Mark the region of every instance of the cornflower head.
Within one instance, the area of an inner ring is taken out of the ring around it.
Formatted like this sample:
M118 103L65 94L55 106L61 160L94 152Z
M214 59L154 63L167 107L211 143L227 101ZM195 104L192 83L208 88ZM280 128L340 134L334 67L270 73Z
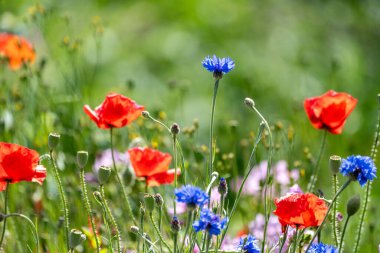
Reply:
M338 253L338 249L337 249L333 246L321 243L314 243L307 252L308 253Z
M213 75L215 79L221 79L223 75L227 73L232 70L235 66L235 64L233 60L228 57L224 58L219 58L215 56L217 55L213 55L213 57L207 56L202 62L203 67L207 69L208 71L213 72Z
M246 253L260 253L260 249L258 245L256 244L257 242L256 238L253 236L249 234L246 238L240 238L240 241L238 246L238 250L243 252Z
M193 224L193 229L197 232L203 230L207 231L210 235L218 235L220 234L222 229L224 229L227 222L227 218L221 219L221 217L210 210L206 208L205 208L201 211L199 220L196 220Z
M354 180L359 182L362 187L363 187L368 180L373 180L376 176L376 167L373 161L370 157L357 155L356 156L352 155L352 156L347 157L347 159L342 159L342 163L340 167L340 172L345 176L349 176Z
M179 202L186 203L186 204L189 209L193 209L199 206L201 207L207 203L209 198L206 192L203 191L199 188L191 185L188 185L184 186L179 189L175 189L176 201Z

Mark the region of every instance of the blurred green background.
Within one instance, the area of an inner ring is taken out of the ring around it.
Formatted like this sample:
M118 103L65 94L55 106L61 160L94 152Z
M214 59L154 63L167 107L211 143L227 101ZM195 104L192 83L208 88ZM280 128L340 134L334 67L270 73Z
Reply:
M55 131L62 134L62 150L64 173L69 174L76 170L74 163L75 150L87 149L93 158L97 152L108 147L108 132L98 129L82 111L83 104L88 104L93 108L102 102L108 92L118 92L130 97L167 123L178 122L184 131L183 140L189 145L208 145L209 123L213 85L212 74L203 69L201 63L205 56L215 54L220 57L231 57L236 63L235 69L221 80L216 109L216 133L220 154L235 153L237 173L243 174L250 146L260 120L243 105L244 97L253 97L257 107L266 117L271 125L282 124L283 137L292 130L295 134L291 145L282 139L275 155L276 160L284 159L297 168L306 171L303 186L307 183L310 166L305 156L305 147L317 157L322 134L310 125L303 108L303 99L320 95L331 89L349 93L358 99L357 107L348 119L342 135L329 135L318 185L330 199L331 177L328 170L328 157L333 154L345 157L352 154L369 155L375 129L378 106L377 95L380 91L380 1L298 1L198 0L176 1L150 0L130 1L25 1L0 0L0 31L16 33L28 39L35 47L37 58L31 73L23 70L12 73L3 65L0 74L0 136L2 141L18 143L38 150L42 154L48 151L46 146L48 133ZM170 153L170 138L157 128L140 120L127 129L118 130L118 148L123 151L128 147L129 139L141 135L146 142ZM379 210L380 186L376 180L373 186L372 199L361 252L375 252L380 244ZM345 192L339 210L345 213L345 199L361 190L359 184L354 184ZM358 216L349 225L347 238L354 238ZM15 206L30 213L32 207L20 207L25 200L14 200ZM234 174L221 164L220 173L228 177ZM194 118L199 120L200 128L192 135ZM258 154L258 160L266 159L265 147ZM354 243L348 239L345 249L349 252ZM50 188L54 188L54 179L50 178ZM34 190L39 186L24 186Z

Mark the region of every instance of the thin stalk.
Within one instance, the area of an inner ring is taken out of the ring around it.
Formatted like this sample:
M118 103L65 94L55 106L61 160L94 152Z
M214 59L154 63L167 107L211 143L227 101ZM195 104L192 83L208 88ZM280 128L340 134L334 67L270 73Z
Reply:
M8 187L9 189L9 183L11 182L7 181L6 184L5 194L4 205L4 213L6 216L7 212L8 198L9 192ZM6 226L6 220L7 222L6 218L3 223L2 234L1 233L0 245L0 249L1 249L5 234Z
M353 252L356 253L358 251L361 239L361 236L363 232L363 228L364 222L369 204L372 185L372 181L368 181L370 182L367 182L364 200L363 207L360 214L360 218L358 227L358 231L356 235L356 238ZM371 155L370 155L374 162L376 161L377 150L380 143L379 138L380 140L380 94L378 94L378 103L379 101L378 116L377 123L374 140L371 151Z
M67 249L69 249L69 239L68 241L69 235L69 211L67 207L67 204L66 197L65 197L62 183L55 161L53 157L53 150L50 150L50 158L54 172L55 177L59 192L62 206L64 214L65 226L65 237Z
M333 236L335 244L335 245L339 245L339 237L338 222L336 217L337 215L338 197L337 199L333 204L333 213L332 218L333 232ZM333 177L333 190L334 196L337 192L338 188L337 189L338 183L338 179L337 174L334 174Z
M327 131L325 130L323 134L322 140L318 156L314 167L312 173L310 183L309 183L307 188L307 192L312 192L314 189L318 176L320 168L320 163L325 147L327 136Z
M157 209L159 209L158 212L159 216L158 225L158 227L161 234L162 220L162 206L161 206ZM159 242L160 252L162 253L162 245L161 241Z
M213 165L214 161L213 156L213 149L214 151L213 144L213 128L214 116L215 106L218 88L219 86L219 79L216 79L214 87L214 90L212 104L211 118L210 123L210 141L209 145L210 153L209 168L208 175L206 170L206 176L207 174L209 179L210 178L213 171ZM208 181L206 178L206 182ZM208 168L206 167L205 167L206 169Z
M94 222L91 206L88 196L86 184L84 178L84 168L81 168L80 171L80 176L82 191L83 199L87 213L90 218L91 226L93 231L96 244L96 248L97 252L98 253L100 252L100 248L99 241L97 236L96 229Z
M184 244L185 246L186 237L188 233L190 227L191 227L193 216L194 211L190 211L188 214L188 218L187 220L185 232L182 243L180 250L180 252L183 252Z
M178 168L177 163L177 153L176 138L176 134L172 134L173 142L173 150L175 162L175 176L174 174L175 178L175 189L177 189L177 166ZM174 212L174 216L176 216L176 203L175 199L177 198L173 198L173 204Z
M16 213L10 213L12 214L5 215L4 218L4 222L10 217L17 217L25 219L32 228L32 230L34 234L36 242L36 252L38 253L39 251L39 239L36 226L34 224L28 217L22 214Z
M132 210L129 200L128 196L123 183L118 173L116 166L114 155L113 135L113 129L111 126L110 133L111 150L113 165L113 170L117 180L117 182L122 189L123 195L124 198L127 204L127 207L128 213L132 220L135 226L137 223Z
M177 249L178 239L178 232L174 233L173 232L173 236L174 248L174 253L177 253Z
M299 229L298 231L298 226L297 226L295 234L293 239L294 241L292 251L292 253L295 253L296 252L297 244L298 237L298 233Z
M352 216L348 216L344 225L341 237L339 246L338 253L340 253L342 249L344 237L347 226L349 221L351 217Z
M112 242L112 236L109 224L107 217L107 212L104 205L101 195L99 191L100 196L98 198L94 193L94 197L96 201L102 208L102 214L104 225L105 225L108 237L110 243L108 244L108 248L111 253L114 253Z
M112 214L105 196L104 187L103 185L100 185L100 190L102 198L103 203L106 211L107 215L111 222L116 234L117 252L119 253L121 252L120 241L121 240L120 233L118 227L118 226L114 217Z
M289 227L287 224L285 231L283 235L283 239L281 243L279 253L282 253L282 250L284 246L287 239L287 235L289 228Z
M351 183L352 179L351 178L347 180L345 184L341 186L341 187L338 191L333 198L331 203L323 220L320 226L319 226L314 234L314 235L310 241L310 243L307 248L305 252L307 252L312 244L312 243L321 230L331 210L332 210L333 204L336 200L337 198L347 186Z
M166 242L163 238L162 235L159 230L155 222L154 222L152 213L150 211L149 216L151 221L153 225L155 231L159 237L160 240L165 246L169 251L170 253L174 253L173 252Z
M140 220L140 225L141 233L144 234L144 219L145 211L141 212L139 213L141 213ZM145 246L145 241L143 241L142 244L142 252L144 252Z
M206 238L207 236L206 243L206 253L210 252L209 251L209 248L211 239L211 235L207 232L206 231L207 235Z

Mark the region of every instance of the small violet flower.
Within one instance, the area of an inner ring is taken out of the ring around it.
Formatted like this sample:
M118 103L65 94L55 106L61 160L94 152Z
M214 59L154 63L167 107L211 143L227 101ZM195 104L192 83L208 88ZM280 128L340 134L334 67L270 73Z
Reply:
M334 247L333 246L321 243L314 243L307 252L308 253L338 253L338 250Z
M220 234L222 229L224 229L227 222L227 218L221 219L220 216L214 213L210 210L206 208L205 208L201 211L199 220L197 220L193 223L193 227L196 232L198 232L202 230L206 230L210 235L218 235Z
M376 176L376 170L377 170L373 161L370 157L357 155L358 156L350 156L346 158L348 159L342 159L342 163L340 168L340 172L345 176L349 176L354 179L352 180L357 180L360 184L363 187L368 180L373 180Z
M256 243L257 243L257 241L255 237L249 234L246 238L247 239L240 238L240 242L238 246L238 250L239 250L246 253L260 253L260 249Z
M202 64L204 68L213 73L215 79L221 79L223 75L227 73L232 70L235 66L235 62L228 57L226 58L218 58L214 54L212 58L208 56L203 60Z
M187 186L184 186L179 189L175 189L176 201L179 202L186 203L188 208L193 208L193 209L197 206L201 206L205 205L208 201L208 197L207 193L201 190L200 188L189 185L185 185Z

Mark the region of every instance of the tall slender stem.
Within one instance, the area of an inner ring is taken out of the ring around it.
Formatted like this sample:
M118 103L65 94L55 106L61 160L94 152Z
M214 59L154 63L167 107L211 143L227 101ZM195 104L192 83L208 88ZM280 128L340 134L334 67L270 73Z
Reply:
M51 163L53 168L56 181L58 188L59 193L64 214L65 226L65 237L67 249L69 249L69 211L67 207L67 203L66 198L64 194L63 185L53 156L53 150L50 150L50 157Z
M116 177L118 183L120 188L122 188L123 196L127 204L127 208L129 215L131 218L135 226L137 223L132 210L129 200L128 196L123 183L119 175L117 170L114 156L113 133L113 129L111 126L110 133L111 150L113 165L113 170Z
M8 187L9 189L9 181L7 181L6 184L5 194L4 203L4 213L6 216L7 212L8 198L9 192ZM5 234L6 226L6 221L8 220L4 219L2 231L0 242L0 249L1 249Z
M338 226L337 215L338 197L337 199L333 204L333 215L332 219L333 231L333 236L335 244L335 245L339 245L339 233ZM337 192L338 188L337 189L338 183L337 173L336 175L334 172L333 179L333 190L334 196Z
M176 141L177 137L176 139L176 134L172 134L173 142L173 148L175 163L175 189L177 189L177 166L178 168L177 161L177 150ZM176 199L174 196L173 200L174 216L176 216L176 203L175 199Z
M162 235L159 230L155 222L154 221L152 213L150 211L149 216L151 221L156 232L159 237L160 240L165 246L169 251L170 253L174 253L173 252L169 246L163 238Z
M333 206L333 204L336 200L337 198L346 187L351 183L352 179L348 179L345 184L341 186L341 187L338 191L333 198L331 203L322 222L320 226L318 228L314 234L314 235L310 241L310 243L307 248L305 252L307 252L312 244L312 243L321 230Z
M194 211L190 211L189 213L188 211L188 216L185 232L182 243L180 250L180 253L184 252L183 251L184 245L185 245L186 237L188 233L190 227L191 227L193 216Z
M204 233L207 233L206 238L206 253L208 253L209 252L209 248L211 239L211 235L207 232Z
M320 168L320 162L325 148L327 133L326 129L323 134L322 140L318 156L314 166L313 169L310 182L308 185L307 190L307 192L312 192L314 189L318 176Z
M162 206L161 206L157 209L159 209L158 212L159 214L158 227L161 234L162 219ZM159 245L160 249L160 253L162 253L162 243L160 240Z
M296 251L297 246L298 242L297 244L298 237L298 233L299 229L298 231L298 226L297 226L293 240L294 240L292 251L292 253L295 253Z
M338 253L340 253L342 249L343 243L343 241L345 233L349 220L351 216L349 215L346 220L344 226L341 237L339 246Z
M287 234L289 229L289 225L287 225L285 231L283 235L283 239L280 246L279 253L282 253L282 250L284 246L287 239Z
M82 191L83 199L85 207L85 208L90 219L91 226L93 231L96 244L97 252L98 253L100 252L100 248L99 241L97 236L96 229L92 212L91 205L89 201L88 196L87 189L84 177L84 170L82 167L80 170L80 176Z
M214 116L215 106L218 88L219 86L219 79L216 79L214 87L214 91L212 103L211 119L210 126L210 141L209 146L210 152L209 169L208 174L206 170L206 175L209 175L208 176L208 178L206 178L206 182L208 181L207 179L211 178L211 175L213 171L213 149L214 151L213 142L213 128Z

